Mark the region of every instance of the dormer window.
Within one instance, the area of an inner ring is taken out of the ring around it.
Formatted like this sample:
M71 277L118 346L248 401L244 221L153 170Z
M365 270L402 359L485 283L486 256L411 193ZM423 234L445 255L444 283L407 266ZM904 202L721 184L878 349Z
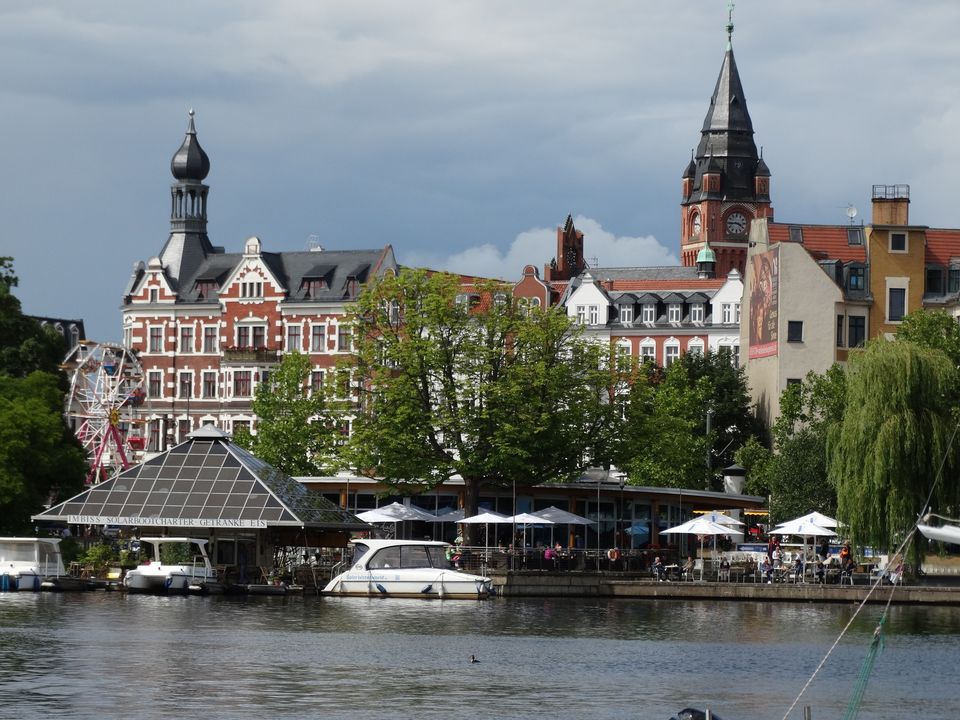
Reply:
M595 325L599 324L599 307L596 305L590 305L589 308L589 325Z
M925 294L935 294L939 295L944 293L943 270L941 266L927 266L926 271L926 277Z
M577 305L576 308L576 312L577 324L582 325L586 324L586 315L587 309L585 305Z
M690 308L690 319L692 323L704 323L704 305L701 303L693 303Z
M218 287L216 280L212 279L198 279L195 284L195 290L197 294L197 299L202 300L211 298L216 295Z
M953 293L960 291L960 265L955 264L951 264L948 270L948 292Z
M157 303L159 300L159 288L150 288L149 293L149 303Z
M680 303L670 303L668 306L668 322L673 323L681 323L681 307L682 307Z
M849 270L847 287L848 291L861 292L865 289L865 268L862 266L851 266Z
M346 289L346 293L348 298L353 298L357 296L359 283L357 278L354 276L350 276L347 280Z
M619 309L620 320L621 324L628 325L633 322L634 314L634 309L632 305L621 305Z
M323 290L327 289L327 283L323 278L317 277L304 277L301 283L301 290L305 299L310 299L315 297Z
M642 322L651 324L655 322L656 318L656 305L652 303L642 305Z

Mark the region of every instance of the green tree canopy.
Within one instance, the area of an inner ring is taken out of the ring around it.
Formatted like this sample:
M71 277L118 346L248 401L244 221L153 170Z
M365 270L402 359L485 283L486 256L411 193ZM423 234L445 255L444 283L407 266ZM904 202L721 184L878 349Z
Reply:
M870 343L864 351L852 355L848 369L846 409L841 423L829 439L829 474L837 489L839 517L848 524L850 537L857 545L891 549L913 527L942 468L943 474L931 499L934 508L954 508L958 498L958 487L954 477L957 466L957 448L949 443L954 430L951 401L956 373L950 358L942 351L920 346L911 342L878 340ZM919 545L915 544L915 561L919 559Z
M30 516L40 512L51 501L68 497L82 489L86 463L85 454L62 419L63 395L57 375L36 371L23 378L0 374L0 534L20 534L32 527Z
M609 346L587 343L561 310L530 310L512 298L509 286L496 283L483 284L473 296L463 293L458 276L405 269L397 276L388 276L364 291L358 301L354 336L361 400L348 452L349 463L363 473L378 477L401 493L413 494L431 489L457 473L464 479L466 512L476 512L480 488L519 485L572 478L594 459L607 456L611 415Z
M960 324L952 317L945 312L920 309L907 314L903 319L896 336L897 340L907 341L923 346L943 351L950 359L955 369L960 367Z
M258 385L251 408L258 418L255 436L243 428L236 433L234 441L268 463L291 475L316 476L331 474L337 470L336 448L345 439L340 430L344 406L344 400L327 400L334 395L337 379L333 369L315 388L310 384L312 367L310 358L295 352L285 354L279 366L266 383Z
M33 318L23 315L20 301L12 292L19 282L13 270L12 258L0 256L0 373L22 378L34 370L41 370L58 376L64 389L66 380L59 370L59 365L63 360L66 350L65 340L51 328L45 328Z

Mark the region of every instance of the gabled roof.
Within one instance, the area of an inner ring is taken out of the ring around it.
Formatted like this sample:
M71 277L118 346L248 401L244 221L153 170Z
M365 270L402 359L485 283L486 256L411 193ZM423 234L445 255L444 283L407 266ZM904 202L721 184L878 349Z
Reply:
M233 444L224 432L210 426L193 432L186 441L35 516L35 520L62 521L79 524L108 524L151 527L238 527L259 528L286 526L338 529L365 529L366 524L284 473Z
M927 243L926 248L926 262L946 266L950 264L951 259L960 258L960 229L950 229L928 228L926 232Z
M800 228L802 233L802 244L815 260L836 259L846 262L865 262L866 257L865 244L850 245L848 241L848 230L851 225L814 225L790 223L778 223L768 222L770 244L785 242L791 242L790 235L790 228Z

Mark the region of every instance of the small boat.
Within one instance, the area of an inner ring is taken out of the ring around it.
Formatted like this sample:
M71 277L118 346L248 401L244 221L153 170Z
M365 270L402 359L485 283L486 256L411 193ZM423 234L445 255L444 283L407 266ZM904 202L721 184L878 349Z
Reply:
M191 592L202 593L216 591L219 587L216 572L212 566L206 551L207 540L184 537L142 537L140 540L151 544L154 550L153 559L127 572L123 579L123 585L129 592L152 593L178 593ZM199 555L195 555L192 563L162 563L161 558L161 547L165 544L187 544L199 550Z
M60 538L20 537L0 538L0 591L39 591L45 578L65 576L65 572L59 547Z
M489 578L458 571L446 557L450 544L437 541L381 540L364 539L352 541L353 553L349 568L332 579L322 591L327 595L372 596L389 597L422 598L478 599L492 595L492 583Z
M918 523L917 528L923 535L929 539L955 544L960 544L960 527L953 525L946 525L934 526Z

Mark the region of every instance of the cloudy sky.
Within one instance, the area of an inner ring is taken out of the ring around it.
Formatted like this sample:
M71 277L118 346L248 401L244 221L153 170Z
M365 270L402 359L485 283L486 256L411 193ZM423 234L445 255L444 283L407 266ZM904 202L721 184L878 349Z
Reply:
M245 237L258 235L267 250L301 250L313 234L328 249L394 246L401 262L516 279L524 263L544 264L553 255L555 228L571 213L587 238L586 255L605 265L674 264L678 258L680 176L696 143L726 46L724 0L673 2L646 0L223 0L154 2L8 0L0 6L0 129L5 140L0 215L4 223L0 254L14 256L26 313L84 318L91 339L119 339L121 294L134 262L156 256L168 234L170 159L182 140L189 108L195 108L199 138L211 159L209 225L212 242L240 252ZM960 4L953 1L809 0L803 3L737 0L733 42L758 142L772 171L772 196L779 221L842 223L849 203L868 221L871 184L910 183L914 223L960 227L955 188L960 162L960 43Z

